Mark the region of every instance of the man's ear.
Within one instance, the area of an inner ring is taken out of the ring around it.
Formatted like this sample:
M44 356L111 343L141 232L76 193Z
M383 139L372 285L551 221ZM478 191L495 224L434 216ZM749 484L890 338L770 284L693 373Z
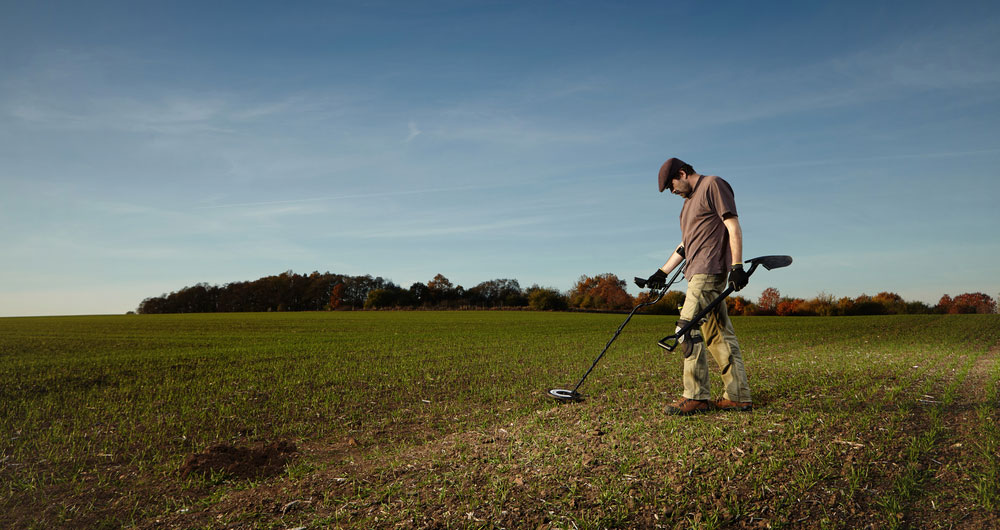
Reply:
M678 170L678 176L675 178L682 179L686 179L688 175L687 174L684 170Z

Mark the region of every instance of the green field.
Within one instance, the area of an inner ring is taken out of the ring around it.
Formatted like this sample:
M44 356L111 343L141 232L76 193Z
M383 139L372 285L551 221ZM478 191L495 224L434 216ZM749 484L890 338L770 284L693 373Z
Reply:
M666 417L662 408L681 391L681 360L656 348L655 340L674 331L671 317L637 316L583 386L586 402L562 405L544 397L545 388L573 386L624 318L621 314L471 312L358 312L23 318L0 319L0 527L333 528L803 528L980 528L1000 525L1000 362L1000 315L802 318L735 317L757 409L751 413L715 413L687 418ZM252 447L279 440L293 441L299 450L278 474L243 479L220 472L179 474L186 458L215 444ZM722 392L716 366L712 389Z

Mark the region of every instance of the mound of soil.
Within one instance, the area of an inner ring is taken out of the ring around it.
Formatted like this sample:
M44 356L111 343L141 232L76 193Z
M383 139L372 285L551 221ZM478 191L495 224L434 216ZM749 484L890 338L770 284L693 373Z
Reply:
M297 452L296 445L287 441L277 441L260 447L252 449L224 444L213 445L204 452L190 455L179 469L181 477L186 477L193 473L208 474L212 472L220 472L231 478L241 479L267 477L281 473L293 454Z

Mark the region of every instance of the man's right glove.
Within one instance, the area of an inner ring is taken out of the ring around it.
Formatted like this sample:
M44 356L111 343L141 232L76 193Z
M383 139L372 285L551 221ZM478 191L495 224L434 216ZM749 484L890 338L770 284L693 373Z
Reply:
M647 288L653 289L657 289L662 288L665 284L667 278L667 274L660 269L657 269L657 271L647 279Z
M743 267L743 263L732 265L729 275L729 283L733 285L735 291L739 291L748 284L749 277Z

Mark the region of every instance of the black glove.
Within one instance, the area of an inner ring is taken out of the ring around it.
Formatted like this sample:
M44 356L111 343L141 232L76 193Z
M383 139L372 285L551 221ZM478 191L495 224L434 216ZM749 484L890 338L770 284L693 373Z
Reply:
M647 279L646 284L647 288L654 289L662 288L665 284L667 278L667 274L660 269L657 269L656 272Z
M735 291L739 291L747 285L749 278L748 274L744 271L742 263L731 266L729 274L729 283L734 287Z

